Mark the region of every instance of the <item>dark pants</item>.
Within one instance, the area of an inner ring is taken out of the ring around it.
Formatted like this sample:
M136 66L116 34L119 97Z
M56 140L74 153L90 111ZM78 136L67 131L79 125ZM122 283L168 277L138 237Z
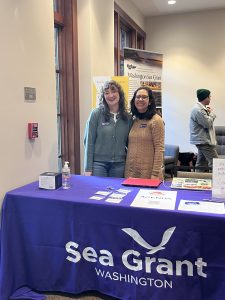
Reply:
M213 158L218 158L218 155L216 150L216 146L212 145L204 144L196 145L197 149L198 147L198 152L196 164L195 166L197 171L200 172L205 170L201 169L198 169L198 167L203 167L207 165L208 163L208 166L211 170L213 166Z

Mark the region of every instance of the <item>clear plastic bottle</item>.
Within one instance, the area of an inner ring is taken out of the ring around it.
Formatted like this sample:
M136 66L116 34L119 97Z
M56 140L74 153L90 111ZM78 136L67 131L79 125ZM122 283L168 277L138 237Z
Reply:
M69 165L69 162L67 161L66 160L62 169L62 188L65 189L69 189L71 187L70 176L70 169L68 165Z

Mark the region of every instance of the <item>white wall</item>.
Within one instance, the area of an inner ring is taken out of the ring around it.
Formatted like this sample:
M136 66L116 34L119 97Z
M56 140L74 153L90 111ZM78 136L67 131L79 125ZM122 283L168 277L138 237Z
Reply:
M115 0L115 1L118 5L133 21L140 27L145 31L145 19L141 12L139 11L138 7L135 6L132 1L128 0Z
M22 0L18 1L10 0L1 0L0 5L0 34L1 38L0 57L0 64L1 68L0 77L0 89L1 93L0 100L1 109L0 128L1 145L0 160L0 205L5 193L11 189L33 181L38 179L38 175L42 172L47 171L57 171L57 137L56 114L54 56L54 34L53 1L39 0ZM27 122L39 122L39 138L32 142L29 141L27 135ZM36 88L36 103L26 103L24 100L24 87L32 87Z
M211 90L212 99L211 103L217 116L215 125L225 125L224 116L224 89L225 67L225 28L225 10L210 11L148 18L146 25L147 41L146 46L147 50L164 54L163 67L163 84L162 88L163 96L162 100L163 104L163 115L166 125L166 142L180 145L181 151L187 151L192 150L196 151L195 147L190 145L189 140L189 117L191 109L196 100L196 90L199 88L206 88Z

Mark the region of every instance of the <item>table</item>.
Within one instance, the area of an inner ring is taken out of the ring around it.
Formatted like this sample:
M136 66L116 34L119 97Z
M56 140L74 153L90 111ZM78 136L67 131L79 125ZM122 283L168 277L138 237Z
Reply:
M27 287L39 292L63 292L75 294L93 290L125 300L181 300L223 300L225 293L225 215L179 211L177 209L180 199L200 200L211 196L211 191L199 191L177 190L176 210L167 210L140 208L129 206L140 189L132 187L130 192L119 204L98 200L88 199L98 191L109 191L113 189L125 188L120 184L124 179L112 178L86 177L77 175L72 177L72 188L68 190L42 190L38 188L38 181L8 192L5 197L2 208L1 239L0 292L0 300L7 300L18 288ZM160 185L159 190L170 190L170 183ZM125 229L135 229L136 236L131 237Z

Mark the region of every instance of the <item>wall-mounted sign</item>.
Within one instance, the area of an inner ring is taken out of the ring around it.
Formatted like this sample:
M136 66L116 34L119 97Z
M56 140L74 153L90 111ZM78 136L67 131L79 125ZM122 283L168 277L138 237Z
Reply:
M24 87L24 98L26 102L35 102L36 100L36 88L28 87Z

